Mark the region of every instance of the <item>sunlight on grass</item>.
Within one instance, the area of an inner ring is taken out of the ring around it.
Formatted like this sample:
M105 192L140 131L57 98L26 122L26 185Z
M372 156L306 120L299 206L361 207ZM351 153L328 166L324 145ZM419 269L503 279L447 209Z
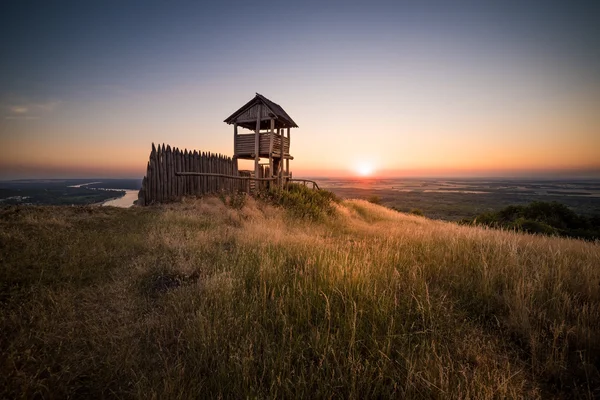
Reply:
M293 210L248 198L240 209L232 202L214 197L154 208L121 210L101 208L13 208L0 211L0 240L2 271L1 351L5 355L0 382L2 396L101 397L115 395L142 398L252 397L445 398L544 398L557 395L593 398L600 393L599 359L600 355L600 248L599 244L458 225L400 213L358 199L332 204L326 218L313 218L315 209L306 214L296 198L278 200L295 204Z

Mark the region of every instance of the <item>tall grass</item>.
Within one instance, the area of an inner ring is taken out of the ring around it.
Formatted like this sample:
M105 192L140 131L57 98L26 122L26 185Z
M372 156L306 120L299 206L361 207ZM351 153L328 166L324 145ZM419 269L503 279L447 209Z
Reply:
M1 273L0 349L2 353L0 385L1 397L94 397L109 396L143 398L253 397L444 398L592 398L600 396L600 248L598 244L456 225L395 212L360 200L329 203L333 210L318 218L300 218L288 209L248 198L243 203L207 198L164 207L123 210L107 208L16 208L0 211L0 253Z

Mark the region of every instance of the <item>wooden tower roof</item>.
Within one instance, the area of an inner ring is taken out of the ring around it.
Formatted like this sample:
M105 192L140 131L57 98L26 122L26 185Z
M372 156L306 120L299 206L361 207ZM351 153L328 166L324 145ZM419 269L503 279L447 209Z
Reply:
M275 123L275 128L297 128L297 125L282 107L256 92L256 96L226 119L224 122L228 124L236 123L240 126L251 130L255 130L259 105L261 105L261 118L260 129L270 129L270 119L274 117Z

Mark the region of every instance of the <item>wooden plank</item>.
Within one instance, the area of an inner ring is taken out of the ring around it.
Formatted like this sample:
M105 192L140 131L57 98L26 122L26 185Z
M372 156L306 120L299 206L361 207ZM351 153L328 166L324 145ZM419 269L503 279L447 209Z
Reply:
M195 151L190 151L189 155L190 157L190 167L189 171L193 172L197 172L196 170L195 163L196 151L194 150ZM195 176L190 179L190 195L192 196L196 195L197 185Z
M148 181L147 192L146 201L146 205L150 205L153 200L153 191L152 193L153 187L153 181L152 170L151 166L152 158L150 158L148 162L147 174L146 177L148 178L147 183Z
M156 202L162 202L162 180L163 182L162 175L162 161L161 163L162 156L162 152L161 147L159 144L158 147L156 155L156 178L157 176L156 185Z
M174 175L176 171L180 171L179 160L179 149L175 147L173 157L175 158L173 159L174 165ZM175 184L175 198L178 199L180 198L180 192L179 194L180 186L180 177L175 176L174 182Z
M219 154L219 168L218 172L221 174L224 174L223 168L224 166L223 161L223 155ZM223 191L224 189L224 179L220 178L222 179L219 179L219 191Z
M201 166L201 172L207 172L207 156L205 152L202 153ZM207 182L207 178L202 176L201 180L202 188L202 193L203 195L208 193Z
M192 165L192 163L193 153L189 150L186 159L186 170L192 172L193 172ZM188 188L187 192L188 191L187 195L190 196L194 195L193 194L193 178L189 177L188 178L188 183L187 181Z
M170 184L169 175L169 148L167 145L165 148L164 157L165 179L164 183L165 187L165 201L171 200L170 199L169 188Z
M212 173L213 171L213 160L212 153L209 152L208 155L208 170L207 168L208 173ZM212 177L209 176L211 175L207 175L208 179L207 180L208 193L213 193L213 181Z
M174 148L169 148L169 170L170 190L169 198L171 201L175 200L176 196L176 179L174 175L175 170L175 166L174 164L175 160L174 155Z
M157 174L155 157L150 160L151 187L151 190L149 194L150 202L151 203L153 203L157 201Z
M194 151L194 171L196 172L200 172L200 155L195 149ZM194 195L199 196L201 195L200 186L200 178L196 177L194 179Z
M154 178L153 159L154 159L156 155L156 150L155 145L156 144L152 143L152 150L151 150L149 162L148 166L149 170L148 174L150 185L150 193L148 197L149 200L148 203L149 204L153 203L155 198L154 191L154 184L155 186Z
M209 173L210 169L210 157L209 152L205 153L205 158L204 162L205 166L205 172ZM210 183L209 179L206 175L203 179L204 179L204 183L205 193L210 193Z
M198 185L198 195L203 197L204 193L204 189L203 180L201 176L200 175L197 179ZM203 153L200 151L198 151L198 167L197 171L202 173L203 169Z
M162 160L163 154L161 146L159 144L157 154L157 168L158 182L157 186L158 186L157 200L158 202L162 202L163 198L163 187L164 177L162 167Z
M163 198L162 199L165 203L168 199L168 186L167 163L167 157L165 144L163 142L162 147L162 157L161 161L162 173L162 187L163 191L162 194Z
M147 183L145 191L146 191L145 196L146 202L145 200L145 205L149 204L151 200L151 189L152 181L150 165L151 155L147 164L147 169L146 173Z
M187 179L186 177L182 177L182 181L181 182L182 186L181 195L182 197L186 196L187 192ZM181 160L180 158L181 167L180 171L186 171L185 158L185 149L181 151Z
M157 186L156 167L155 169L156 161L154 156L150 160L151 177L152 181L151 190L150 203L152 203L156 202L157 198Z
M170 174L171 184L171 199L174 200L177 198L177 179L174 174L176 169L176 167L175 148L171 148L171 152L170 156L171 160Z
M192 172L201 172L202 168L202 152L194 150L193 155ZM193 177L192 180L194 195L197 196L201 196L203 188L202 181L201 177Z
M189 153L187 149L186 148L184 155L184 161L183 159L184 165L184 171L189 172L191 172L189 166ZM186 177L185 182L185 196L189 196L191 192L190 189L191 184L190 186L191 179L188 177Z
M180 172L189 172L186 167L186 163L185 161L187 154L187 149L184 149L184 151L182 151L181 158L181 167ZM186 196L187 194L187 177L183 177L185 178L182 181L182 196Z
M177 179L178 185L178 189L177 191L178 195L178 199L181 199L183 196L183 177L178 177ZM182 153L180 149L178 147L177 152L177 165L176 172L181 171L182 169Z
M174 185L174 177L172 151L170 145L167 145L167 157L168 165L167 163L168 171L168 200L171 201L174 199L174 191L173 187Z
M160 181L161 183L160 176L160 145L158 145L154 165L156 178L155 176L155 202L160 202Z

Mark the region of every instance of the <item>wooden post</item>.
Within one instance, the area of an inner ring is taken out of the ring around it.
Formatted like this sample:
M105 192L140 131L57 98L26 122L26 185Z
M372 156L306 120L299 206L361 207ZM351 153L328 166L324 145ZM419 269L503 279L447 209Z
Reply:
M238 133L238 129L237 122L235 122L234 125L234 148L233 157L236 164L237 166L237 152L236 154L237 149Z
M145 204L143 205L147 205L150 203L151 199L151 194L150 196L151 190L151 178L150 161L148 161L147 168L146 178L145 195L144 193L145 199Z
M175 200L176 195L175 194L176 177L175 176L175 165L173 162L173 150L170 145L169 148L169 200Z
M199 172L197 167L198 155L197 151L195 149L192 154L192 158L191 171L195 172ZM193 183L193 189L192 194L196 196L198 195L198 177L194 176L192 181Z
M204 162L205 158L205 154L203 152L199 152L199 172L206 172L205 169ZM199 177L199 192L201 195L205 195L206 191L205 192L204 177Z
M178 178L178 197L181 198L184 196L184 178L180 176ZM177 160L178 167L178 171L183 172L183 168L182 163L183 152L179 149L178 150L178 157L177 155L178 161Z
M188 150L186 149L184 161L185 165L185 168L184 168L186 172L191 172L190 165L190 152L186 151ZM191 177L187 176L189 177L186 177L186 195L190 195L191 193Z
M158 188L159 180L157 164L157 154L158 153L154 152L154 157L152 157L150 161L151 166L152 182L153 180L152 187L152 191L151 195L152 203L157 202L158 200Z
M262 105L258 103L257 112L257 117L255 133L255 176L257 176L258 178L259 173L259 169L260 151L259 147L260 139L260 125L261 121Z
M187 156L187 149L183 149L181 153L181 172L189 172L187 169L187 165L185 164L185 160ZM183 178L183 195L187 197L187 176L186 176L184 177Z
M289 126L287 129L288 145L288 153L290 152L291 148L290 130ZM290 174L289 169L289 158L286 158L286 174L288 178L290 177L289 174Z
M165 192L165 201L169 201L170 199L170 186L171 182L170 177L170 145L166 146L165 155L165 181L166 185Z
M162 155L161 151L161 147L162 146L158 145L156 156L156 163L157 187L157 193L156 200L157 202L161 202L162 198L162 176L161 159Z
M209 171L207 172L214 173L214 157L212 153L209 153ZM209 183L210 193L214 193L214 177L210 176L212 177L209 177Z
M203 161L203 172L209 172L208 163L208 153L204 152L202 153ZM205 194L209 193L208 182L208 177L203 177L202 183L203 185L203 190Z
M273 177L274 176L273 171L273 153L274 131L274 118L271 118L270 121L269 143L269 177Z
M174 163L175 171L177 172L181 172L179 150L178 148L175 148L174 157ZM176 199L178 199L182 196L180 195L181 191L181 177L177 176L176 176L175 180L176 184L176 188L175 193Z

